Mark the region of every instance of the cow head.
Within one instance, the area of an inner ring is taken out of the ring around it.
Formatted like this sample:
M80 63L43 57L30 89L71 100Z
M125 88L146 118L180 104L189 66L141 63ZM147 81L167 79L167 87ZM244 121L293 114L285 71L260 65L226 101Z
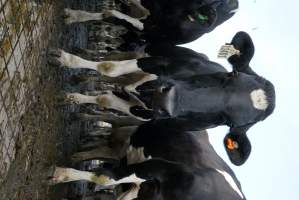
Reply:
M238 32L234 37L231 43L240 53L229 57L228 60L233 66L233 72L225 85L225 88L229 94L229 98L227 100L228 107L226 113L229 123L226 125L230 126L230 131L224 139L225 148L231 161L236 165L241 165L246 161L250 154L251 146L246 134L247 130L258 121L262 121L272 113L275 107L275 91L272 83L256 74L249 66L249 63L254 54L254 45L249 35L244 32Z
M219 25L234 15L238 8L238 0L206 0L208 1L203 1L195 2L195 6L194 4L192 4L192 8L188 15L187 14L188 20L192 23L197 24L201 29L206 30L210 30L214 29L217 25Z
M210 4L205 4L203 5L201 4L192 8L189 12L187 16L190 23L195 24L201 28L204 29L208 29L214 25L217 19L217 13L216 9L219 4L219 2L217 1Z

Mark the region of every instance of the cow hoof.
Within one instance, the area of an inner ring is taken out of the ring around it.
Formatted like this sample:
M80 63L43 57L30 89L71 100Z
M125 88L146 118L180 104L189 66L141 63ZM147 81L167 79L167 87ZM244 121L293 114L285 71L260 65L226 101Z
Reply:
M57 166L52 166L49 168L48 177L48 184L50 185L54 185L65 181L62 181L66 179L66 177L62 175L65 174L66 169L65 168L55 167Z
M58 49L49 49L48 52L48 62L53 65L61 66L62 64L62 62L60 60L62 54L62 50Z
M78 15L77 11L70 9L66 8L65 7L63 16L64 20L64 23L67 24L71 24L79 21L78 18L79 15Z
M240 55L240 51L237 49L235 49L233 45L229 44L224 44L226 45L223 45L220 49L218 53L218 58L223 58L227 59L232 56L235 55Z
M71 93L67 93L65 96L64 102L66 103L75 104L79 104L79 101L76 95L76 94Z

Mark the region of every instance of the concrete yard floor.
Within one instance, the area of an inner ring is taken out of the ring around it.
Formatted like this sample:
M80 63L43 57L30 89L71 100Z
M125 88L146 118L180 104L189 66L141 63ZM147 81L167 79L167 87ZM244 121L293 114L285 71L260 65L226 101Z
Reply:
M34 94L28 94L27 98L30 102L26 108L19 122L20 129L15 147L16 151L14 160L11 164L5 179L1 184L0 191L0 199L4 200L8 200L12 199L17 200L52 199L61 199L60 196L63 196L63 187L50 187L47 182L48 171L49 167L55 164L66 165L67 163L66 156L63 151L64 131L64 119L62 109L57 103L57 95L61 90L61 86L62 80L61 71L55 67L47 64L47 59L46 52L40 53L41 65L33 67L38 69L32 69L30 83L34 88ZM56 0L54 12L54 16L58 16L54 20L54 27L51 31L49 44L53 47L58 47L60 32L62 25L60 15L63 5Z
M60 104L61 95L62 91L76 91L76 87L71 84L72 76L78 74L78 70L70 70L51 65L47 63L47 50L44 52L39 52L41 61L39 66L34 66L31 75L30 84L34 89L34 93L26 96L30 103L26 108L19 122L20 129L16 140L15 151L15 157L11 163L6 176L0 187L0 200L43 200L78 199L71 188L79 188L79 193L83 190L81 185L71 184L61 184L54 186L49 186L47 179L49 172L49 168L54 165L63 166L72 166L70 159L72 153L76 152L80 137L80 132L87 123L72 119L72 112L77 112L80 106L72 105L64 105ZM64 25L62 18L62 9L65 7L78 8L90 10L96 10L100 5L102 1L92 0L71 0L59 1L57 0L52 2L54 6L54 27L48 34L50 38L48 48L62 48L71 52L75 49L80 48L88 48L88 33L91 23ZM104 194L100 199L107 199Z
M18 146L15 160L11 165L6 180L2 183L0 191L1 195L0 199L14 199L18 200L41 199L60 199L54 189L48 186L47 181L48 170L50 166L58 162L63 163L64 156L57 147L60 145L58 141L62 141L63 123L63 119L59 107L56 106L55 96L59 89L57 86L57 74L56 70L48 69L47 74L36 82L36 97L38 98L34 104L28 108L21 121L22 129L21 137L19 139L17 145Z

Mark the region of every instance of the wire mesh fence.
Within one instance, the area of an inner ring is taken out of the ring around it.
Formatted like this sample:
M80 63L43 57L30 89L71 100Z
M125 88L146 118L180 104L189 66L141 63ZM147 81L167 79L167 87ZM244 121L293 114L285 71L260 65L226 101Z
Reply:
M20 136L22 127L20 122L24 113L36 96L34 95L35 89L33 83L36 83L31 79L37 79L40 72L41 58L47 46L48 36L51 32L52 8L51 0L36 1L28 0L0 0L0 183L4 180L17 151L18 147L17 142Z
M11 0L0 0L0 195L0 200L6 200L13 199L17 200L32 199L60 199L65 196L84 196L89 192L93 193L93 189L86 190L87 183L74 184L70 187L49 187L46 181L47 169L54 164L65 165L70 164L70 155L76 151L81 132L87 130L92 123L86 122L79 122L73 119L71 113L78 111L79 107L74 105L62 106L57 106L56 94L62 90L67 91L72 91L78 88L69 83L73 75L81 75L80 71L73 71L53 66L47 63L47 50L49 46L53 48L61 48L69 51L81 49L81 54L95 60L121 45L120 34L126 31L124 27L116 26L109 21L97 21L65 25L62 20L63 8L81 9L93 12L99 12L104 9L119 8L119 5L112 0ZM88 88L94 89L94 85L89 83ZM82 74L95 75L89 71Z

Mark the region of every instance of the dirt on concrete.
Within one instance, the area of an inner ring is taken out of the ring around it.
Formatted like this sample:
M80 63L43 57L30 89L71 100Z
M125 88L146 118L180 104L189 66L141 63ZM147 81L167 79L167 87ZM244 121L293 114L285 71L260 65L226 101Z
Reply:
M86 194L86 187L92 187L92 185L82 182L70 184L61 184L54 186L48 185L49 170L53 165L70 167L73 166L70 160L71 155L76 151L80 140L80 132L88 127L88 122L81 122L73 118L73 114L79 111L80 107L76 105L67 105L61 104L61 98L64 92L69 92L78 91L74 85L72 77L81 73L79 70L71 70L48 64L47 59L47 51L51 48L62 48L70 52L74 52L74 49L90 49L90 41L88 41L88 36L93 28L93 22L81 24L75 24L66 26L63 22L62 17L64 7L94 11L99 9L102 5L103 1L93 0L68 0L62 1L54 0L53 28L47 34L44 39L49 40L48 47L39 53L40 62L39 66L34 66L30 73L30 79L26 80L30 86L34 88L33 92L25 95L27 100L25 111L19 122L20 128L16 142L16 150L15 157L9 168L8 172L5 179L1 184L0 189L0 200L39 200L82 199L82 194ZM97 194L99 199L111 199L111 195L105 194L101 195Z
M63 77L61 71L56 67L52 66L47 63L47 52L40 52L39 58L41 59L40 66L34 66L29 76L34 77L29 80L24 79L24 82L29 81L31 86L34 87L34 93L25 94L27 99L25 111L19 122L20 129L17 137L15 159L11 164L5 180L1 183L0 192L0 200L34 200L40 199L44 200L51 199L61 199L64 195L64 186L52 187L48 185L47 178L50 166L55 165L68 165L68 159L69 155L64 150L63 143L66 139L64 132L65 122L63 108L57 101L62 88L62 81ZM60 15L63 5L56 0L54 16L58 16L54 20L54 27L49 34L50 38L44 38L50 40L49 44L53 47L59 47L59 40L56 39L61 37L61 33L62 25Z

